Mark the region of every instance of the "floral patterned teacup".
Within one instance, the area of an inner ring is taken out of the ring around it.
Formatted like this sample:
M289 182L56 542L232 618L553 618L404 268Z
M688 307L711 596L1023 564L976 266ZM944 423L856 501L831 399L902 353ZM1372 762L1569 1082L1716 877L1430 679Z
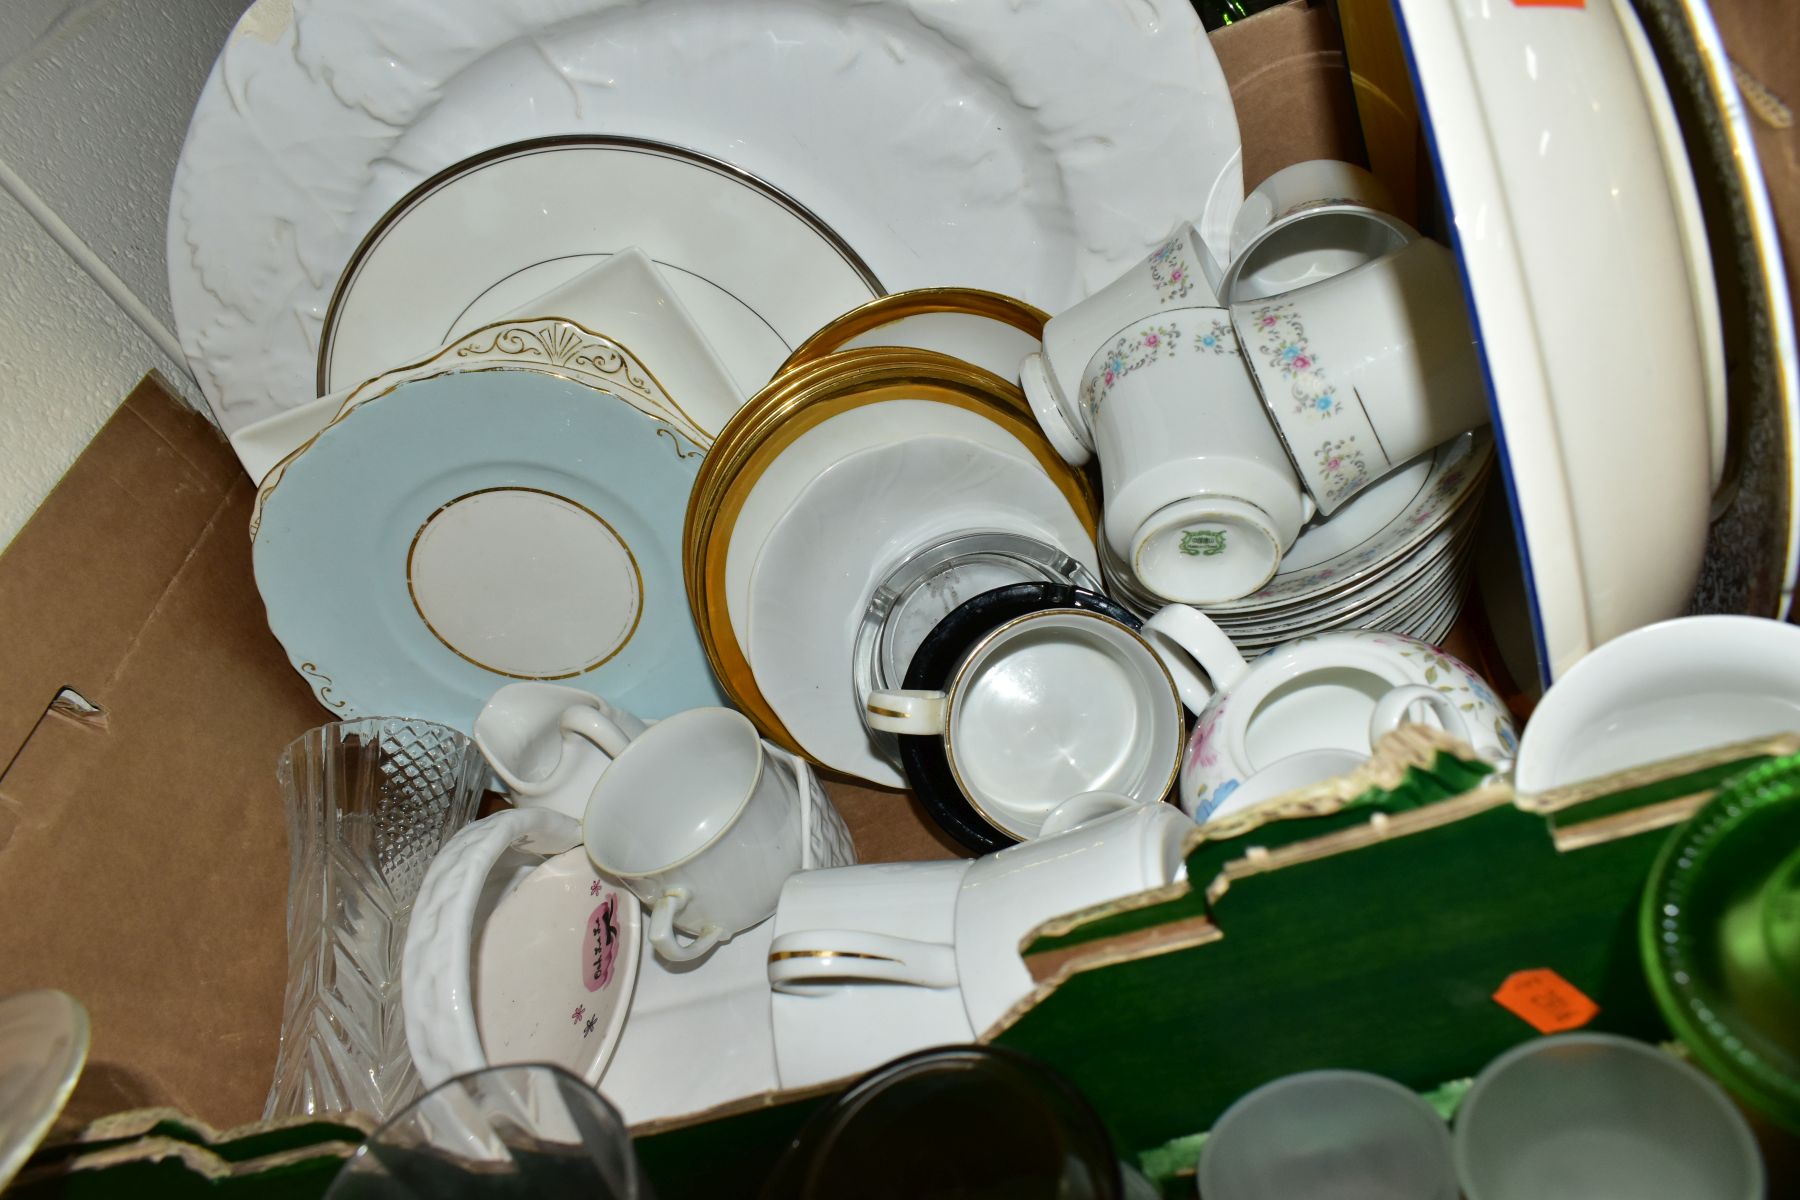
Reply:
M1201 604L1226 602L1253 592L1271 578L1312 508L1257 394L1225 309L1195 306L1169 310L1117 330L1089 363L1082 387L1082 416L1091 428L1103 468L1105 541L1147 591L1167 602Z
M1439 727L1469 744L1483 759L1506 764L1516 755L1517 739L1512 720L1485 681L1459 660L1426 643L1397 634L1373 631L1341 631L1284 642L1249 664L1219 648L1201 658L1214 688L1191 733L1181 771L1178 799L1183 809L1202 823L1260 770L1290 757L1318 750L1347 751L1366 759L1375 738L1406 720ZM1186 645L1196 642L1194 626L1211 621L1193 609L1169 608L1145 622L1145 637L1180 636ZM1183 695L1191 708L1197 696Z
M1312 160L1295 163L1271 175L1247 195L1232 224L1228 264L1210 278L1221 303L1230 304L1290 291L1337 275L1393 251L1420 235L1392 213L1395 206L1387 189L1369 170L1338 160Z
M1474 337L1454 256L1442 245L1421 237L1395 252L1330 279L1276 296L1232 304L1229 312L1264 404L1319 510L1329 514L1360 490L1434 447L1487 422L1488 412Z
M1182 222L1158 248L1112 283L1046 322L1042 336L1042 351L1028 355L1020 365L1021 382L1040 425L1059 453L1073 465L1088 463L1095 449L1092 429L1078 411L1083 371L1098 348L1123 326L1180 306L1218 303L1207 276L1216 272L1211 254L1192 223Z

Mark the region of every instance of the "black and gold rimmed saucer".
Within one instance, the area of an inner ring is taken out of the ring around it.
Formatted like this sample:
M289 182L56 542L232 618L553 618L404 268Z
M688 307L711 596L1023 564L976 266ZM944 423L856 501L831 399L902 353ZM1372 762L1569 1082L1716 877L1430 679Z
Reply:
M874 345L882 330L892 328L897 339L914 336L898 330L899 323L915 318L936 315L962 316L992 322L1040 341L1050 315L1030 303L994 292L970 288L939 287L915 289L880 297L848 311L819 330L797 347L777 371L778 376L860 342L865 347ZM917 343L896 340L895 346L912 345Z

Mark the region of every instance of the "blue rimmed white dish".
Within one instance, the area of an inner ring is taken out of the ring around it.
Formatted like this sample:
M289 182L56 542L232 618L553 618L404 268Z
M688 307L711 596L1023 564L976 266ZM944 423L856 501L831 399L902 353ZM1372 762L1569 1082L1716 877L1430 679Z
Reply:
M1499 461L1522 570L1521 602L1483 576L1491 612L1524 609L1530 617L1527 637L1497 636L1519 675L1534 650L1539 680L1548 685L1600 644L1630 630L1718 600L1695 592L1708 557L1713 512L1732 508L1734 470L1728 450L1747 429L1725 362L1735 306L1754 289L1775 321L1793 323L1782 288L1746 288L1741 277L1718 281L1708 227L1718 225L1697 189L1691 139L1670 93L1686 72L1662 67L1638 13L1627 0L1568 5L1481 4L1470 0L1399 0L1394 10L1482 351ZM1755 493L1772 502L1764 536L1737 550L1743 576L1771 577L1724 606L1786 612L1794 552L1794 390L1768 388L1762 428L1780 447ZM1738 357L1759 356L1788 381L1793 377L1793 344L1735 345ZM1696 102L1728 122L1733 96L1721 90ZM1757 194L1759 180L1714 181Z

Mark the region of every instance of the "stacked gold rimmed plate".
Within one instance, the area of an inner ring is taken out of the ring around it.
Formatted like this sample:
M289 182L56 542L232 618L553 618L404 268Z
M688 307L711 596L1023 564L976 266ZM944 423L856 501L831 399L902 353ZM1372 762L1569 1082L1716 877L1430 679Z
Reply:
M982 289L941 287L917 289L881 297L853 309L824 326L795 349L779 369L777 375L841 350L881 346L922 348L948 354L1009 379L1016 375L1019 360L1038 349L1049 314L1021 300Z
M1038 428L1018 387L983 369L944 354L913 348L864 348L833 353L787 370L744 405L720 432L699 470L689 503L683 537L683 565L687 595L704 650L728 697L770 738L797 753L809 753L782 722L760 690L732 615L731 590L741 588L739 573L727 573L738 520L758 483L801 437L841 415L894 400L946 406L994 435L1020 444L1064 498L1091 538L1098 525L1099 503L1089 479L1058 456ZM904 426L908 414L932 411L907 407L893 410L897 426ZM755 546L741 552L753 562Z

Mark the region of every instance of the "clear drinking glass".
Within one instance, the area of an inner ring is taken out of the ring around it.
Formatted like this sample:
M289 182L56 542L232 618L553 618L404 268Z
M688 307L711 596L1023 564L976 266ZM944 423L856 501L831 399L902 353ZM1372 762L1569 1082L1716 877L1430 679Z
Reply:
M500 1200L504 1198L581 1197L585 1200L653 1200L621 1117L598 1093L571 1074L553 1066L540 1064L495 1067L447 1080L371 1135L342 1168L323 1200Z
M402 955L412 904L430 861L449 838L474 816L489 771L473 741L454 729L422 720L371 718L316 727L287 746L277 765L289 826L290 870L287 924L289 967L278 1060L264 1118L355 1110L384 1118L416 1097L420 1084L406 1043L400 995Z

